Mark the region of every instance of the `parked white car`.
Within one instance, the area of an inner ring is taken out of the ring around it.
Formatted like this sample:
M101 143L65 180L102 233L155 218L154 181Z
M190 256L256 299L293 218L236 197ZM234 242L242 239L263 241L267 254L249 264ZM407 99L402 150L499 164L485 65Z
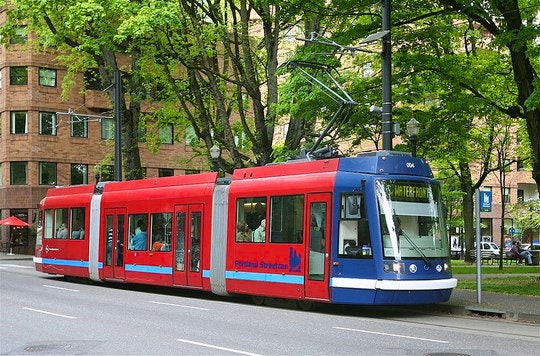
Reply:
M490 257L491 258L499 258L500 254L499 246L496 244L492 242L481 242L481 253L484 258ZM460 259L462 258L461 249L457 248L453 248L452 250L451 248L451 257L454 259ZM465 253L467 249L463 248L463 253ZM475 249L474 248L473 253L475 253ZM475 246L476 248L476 243Z
M487 255L493 258L499 258L500 254L500 250L498 245L492 242L481 242L481 250L482 256L486 256Z

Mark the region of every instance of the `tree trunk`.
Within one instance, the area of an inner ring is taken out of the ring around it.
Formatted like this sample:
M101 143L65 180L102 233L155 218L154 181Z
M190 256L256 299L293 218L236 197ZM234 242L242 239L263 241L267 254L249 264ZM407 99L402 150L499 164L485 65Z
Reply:
M474 189L470 169L467 162L460 162L460 183L463 194L462 200L463 208L464 229L465 241L465 253L464 260L472 263L473 259L471 252L474 248L475 235L474 224Z
M139 179L143 178L143 174L141 166L140 154L138 145L139 141L138 123L140 114L140 101L137 93L138 83L135 83L133 78L129 78L127 88L128 92L132 94L129 109L126 103L126 92L123 90L122 107L121 129L122 151L122 165L124 178L128 180ZM115 54L110 50L103 48L101 56L94 56L98 65L100 73L104 83L113 83L113 73L119 69L116 60ZM137 59L135 51L132 55L132 71L139 70L135 67ZM114 88L108 89L108 94L112 102L114 102Z

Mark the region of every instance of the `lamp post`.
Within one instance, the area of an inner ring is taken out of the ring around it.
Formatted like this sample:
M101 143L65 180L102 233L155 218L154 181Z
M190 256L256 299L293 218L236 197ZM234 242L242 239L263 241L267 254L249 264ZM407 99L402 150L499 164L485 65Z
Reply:
M219 172L218 160L219 160L220 155L221 151L219 147L214 144L209 150L211 159L212 159L212 170L215 172Z
M416 157L416 147L418 135L420 127L420 126L419 122L414 118L412 118L408 121L407 126L407 133L410 139L411 143L411 153L413 157Z

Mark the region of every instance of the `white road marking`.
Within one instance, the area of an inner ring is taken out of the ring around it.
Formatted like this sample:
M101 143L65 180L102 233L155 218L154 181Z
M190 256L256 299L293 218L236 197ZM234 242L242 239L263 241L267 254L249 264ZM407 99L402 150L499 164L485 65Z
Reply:
M171 306L185 308L191 309L202 310L206 311L210 310L210 309L199 307L190 306L177 304L161 302L153 301L149 301L149 303L153 303L154 304Z
M54 289L57 289L67 291L76 292L80 292L80 290L67 288L60 287L48 285L43 285L43 287Z
M365 333L372 334L388 336L403 338L418 340L447 344L449 343L448 341L432 339L416 337L409 336L403 335L386 333L363 330L350 328L338 327L332 327L335 329Z
M61 317L69 319L78 319L75 317L66 315L55 313L45 311L31 308L24 307L24 308L22 309L31 311L45 314L55 316Z
M178 341L191 344L210 348L240 354L254 356L261 356L261 355L249 352L222 347L198 342L182 339L177 339L177 342Z
M32 269L35 267L29 266L24 266L12 264L0 264L0 268L7 268L5 267L11 268L28 269Z

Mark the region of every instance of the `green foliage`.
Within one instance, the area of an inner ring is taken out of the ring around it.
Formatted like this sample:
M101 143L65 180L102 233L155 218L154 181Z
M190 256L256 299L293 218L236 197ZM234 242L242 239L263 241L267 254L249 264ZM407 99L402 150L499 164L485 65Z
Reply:
M508 206L508 209L514 221L522 230L531 229L536 230L540 229L540 200L529 200L531 201L520 202Z

